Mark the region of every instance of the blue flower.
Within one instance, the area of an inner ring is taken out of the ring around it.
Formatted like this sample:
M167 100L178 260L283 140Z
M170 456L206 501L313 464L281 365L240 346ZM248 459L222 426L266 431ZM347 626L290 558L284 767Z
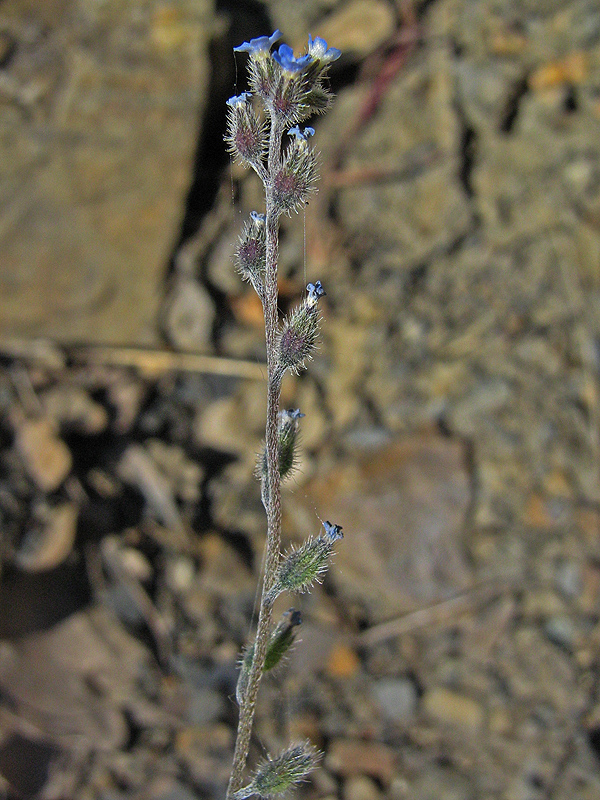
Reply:
M249 102L252 96L249 92L244 92L240 95L233 96L226 101L226 104L231 107L235 107L245 105Z
M296 126L287 131L289 136L294 136L297 141L306 141L310 137L312 137L315 133L314 128L308 126L301 130L300 130L299 126Z
M309 53L296 59L294 56L292 48L285 44L282 44L277 51L272 54L273 59L280 65L283 70L289 73L296 74L300 72L309 64L313 62L313 58Z
M307 290L308 294L307 303L312 306L318 301L320 297L326 295L326 293L322 286L321 281L319 280L314 284L310 282L307 286Z
M341 56L341 52L339 49L332 47L328 48L327 41L318 36L313 40L311 35L309 35L308 50L308 54L316 60L323 62L330 63L336 60Z
M258 224L264 224L265 220L266 219L265 214L259 213L255 211L251 211L250 216L253 221Z
M233 48L234 52L247 52L251 55L265 54L269 52L272 45L282 37L282 33L277 29L270 37L264 36L251 39L249 42L244 42L239 46Z
M328 521L325 521L322 523L325 530L325 535L332 543L338 540L343 538L342 527L338 525L333 524Z
M300 419L305 417L305 414L298 409L288 409L281 413L294 420Z

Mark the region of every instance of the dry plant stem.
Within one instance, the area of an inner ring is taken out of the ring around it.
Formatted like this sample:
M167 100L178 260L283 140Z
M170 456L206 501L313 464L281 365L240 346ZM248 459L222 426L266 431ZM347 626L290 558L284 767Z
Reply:
M269 636L272 613L272 603L267 602L266 598L274 578L280 557L281 527L281 499L277 431L277 418L279 407L281 377L278 371L276 341L278 325L278 305L277 272L279 244L278 236L279 218L273 199L272 177L276 172L281 162L281 143L283 128L272 117L270 134L268 164L268 176L264 180L266 200L266 270L263 308L264 312L268 379L267 397L266 441L268 498L266 510L267 518L267 544L261 601L255 641L254 655L244 699L241 705L232 771L226 796L228 800L243 786L243 774L249 750L256 700L263 671Z

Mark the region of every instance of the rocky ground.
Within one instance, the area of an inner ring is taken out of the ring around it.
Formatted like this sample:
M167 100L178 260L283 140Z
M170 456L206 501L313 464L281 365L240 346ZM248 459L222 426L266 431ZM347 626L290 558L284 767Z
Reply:
M3 534L0 597L0 764L3 796L92 800L222 798L234 745L236 658L252 627L265 524L253 468L265 417L261 306L235 275L230 258L245 213L262 207L258 183L229 161L222 144L225 98L243 88L243 60L233 63L231 45L278 28L299 48L310 30L345 51L332 73L336 104L315 126L321 161L320 191L302 215L283 224L280 290L282 310L296 303L307 280L321 279L327 291L321 350L306 373L284 384L284 404L305 411L300 470L284 491L284 538L295 543L319 529L319 515L343 525L345 536L326 581L317 591L293 601L302 612L301 641L285 666L262 687L251 759L302 736L324 749L323 765L298 796L352 800L592 800L600 795L600 411L600 15L593 0L341 0L272 0L263 3L51 2L5 1L0 8L0 119L3 180L0 186L0 513Z

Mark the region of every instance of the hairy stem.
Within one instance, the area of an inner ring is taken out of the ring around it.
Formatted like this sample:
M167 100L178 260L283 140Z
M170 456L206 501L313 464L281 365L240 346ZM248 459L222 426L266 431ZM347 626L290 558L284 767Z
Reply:
M280 557L281 529L281 499L277 429L281 379L277 361L276 341L278 325L278 301L277 274L279 247L279 216L274 204L272 179L281 163L281 143L283 128L272 115L271 122L267 174L267 178L264 182L266 201L266 268L263 306L265 327L268 381L267 392L267 413L265 434L267 463L267 538L261 602L252 664L248 678L248 684L241 704L232 770L227 793L227 800L232 800L233 794L243 786L243 775L248 755L253 721L260 681L263 672L269 637L272 614L272 604L266 600L274 579Z

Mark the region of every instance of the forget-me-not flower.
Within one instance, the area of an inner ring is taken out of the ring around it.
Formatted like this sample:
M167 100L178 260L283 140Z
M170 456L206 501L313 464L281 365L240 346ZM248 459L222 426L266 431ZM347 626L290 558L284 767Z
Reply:
M307 284L307 290L308 294L307 303L312 306L317 303L320 297L326 295L326 293L322 286L321 281L317 280L315 284L311 283Z
M297 141L306 141L310 137L314 136L315 132L314 128L308 126L301 130L298 125L288 130L288 135L295 137Z
M233 48L234 52L247 52L252 56L269 53L271 46L281 38L283 34L277 29L270 37L263 36L251 39L249 42L244 42L239 46Z
M250 101L252 97L251 93L247 92L243 92L243 93L239 95L235 95L229 98L226 102L227 105L233 108L237 106L245 105Z
M334 542L342 538L343 538L342 527L338 525L330 523L329 521L325 521L322 523L325 530L325 534L328 539L332 542Z
M272 54L273 59L279 64L284 71L292 74L296 74L300 72L309 64L313 61L313 57L308 54L295 59L292 48L288 45L282 44L277 51Z
M326 40L318 36L313 40L311 35L309 35L308 50L308 54L313 57L313 58L322 62L330 63L338 59L341 55L341 51L334 47L328 47Z
M297 420L305 417L305 414L300 411L300 409L287 409L282 412L285 416L293 420Z

